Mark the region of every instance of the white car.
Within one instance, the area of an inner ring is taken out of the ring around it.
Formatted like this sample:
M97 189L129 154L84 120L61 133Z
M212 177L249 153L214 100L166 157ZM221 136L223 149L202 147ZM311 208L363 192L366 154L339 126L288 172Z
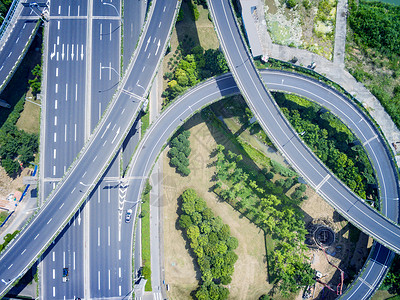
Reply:
M125 222L128 223L131 221L132 211L132 209L128 209L126 212L125 218Z

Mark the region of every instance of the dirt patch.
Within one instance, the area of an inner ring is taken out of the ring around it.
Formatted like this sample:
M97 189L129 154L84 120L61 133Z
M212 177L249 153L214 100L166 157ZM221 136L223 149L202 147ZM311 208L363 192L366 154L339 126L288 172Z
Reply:
M185 128L191 131L190 139L192 151L189 157L191 173L188 177L182 177L169 166L169 159L166 155L168 148L163 152L163 190L165 202L164 217L164 236L165 278L171 289L167 296L172 299L191 299L190 292L197 288L199 275L196 264L189 253L187 244L176 224L177 216L177 198L186 188L193 188L206 201L208 206L231 228L231 234L239 240L239 246L236 252L239 258L235 265L235 269L231 283L228 287L230 291L230 299L257 299L263 294L268 294L272 287L268 280L264 234L229 205L223 202L219 202L215 195L210 189L213 184L211 180L216 168L210 166L210 154L217 144L223 144L228 150L230 146L226 137L220 131L206 125L198 114L185 124ZM332 262L347 271L356 246L350 239L350 231L348 223L341 217L319 196L309 187L306 192L308 198L301 207L305 214L305 222L309 223L318 219L325 221L335 230L337 241L332 246L329 258ZM331 283L335 285L339 279L335 269L329 265L322 251L317 249L310 249L307 254L313 260L312 267L324 274L323 281ZM360 257L354 259L357 271L361 267L368 252L364 241L359 244L361 251ZM323 287L317 286L316 297ZM274 299L278 299L275 294Z
M28 176L31 172L31 170L27 168L24 169L19 176L18 176L14 179L10 178L5 171L3 167L0 167L0 199L5 200L8 194L9 194L18 190L22 192L24 188L23 179L24 176Z

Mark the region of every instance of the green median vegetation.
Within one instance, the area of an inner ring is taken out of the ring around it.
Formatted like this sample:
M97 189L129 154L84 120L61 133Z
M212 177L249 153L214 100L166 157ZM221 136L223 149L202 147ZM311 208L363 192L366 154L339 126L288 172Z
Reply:
M190 249L196 260L201 272L201 284L195 293L195 297L200 300L213 299L220 300L229 298L229 290L224 285L229 285L234 269L234 265L238 258L234 251L238 245L238 240L230 235L230 229L229 225L223 223L220 217L215 217L211 209L207 207L206 202L198 196L195 190L191 189L186 189L180 197L181 203L180 208L179 225L190 243Z
M187 177L190 173L189 164L189 156L191 152L189 137L190 135L190 131L182 131L177 136L172 139L171 143L171 147L168 153L170 160L170 166L176 167L176 171L182 175Z
M151 274L151 264L150 241L150 196L151 186L147 180L145 188L142 195L141 214L140 213L141 221L141 231L142 253L142 263L143 269L142 274L147 281L145 287L145 291L152 291Z

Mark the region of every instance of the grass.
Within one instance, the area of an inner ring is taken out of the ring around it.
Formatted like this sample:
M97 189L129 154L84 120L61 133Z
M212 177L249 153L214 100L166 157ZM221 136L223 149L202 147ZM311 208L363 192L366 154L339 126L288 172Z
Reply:
M143 115L142 113L141 122L141 136L145 136L144 135L146 131L149 126L150 119L149 118L149 110L147 110Z
M16 124L17 128L21 130L23 130L28 133L32 133L39 134L40 126L40 113L41 109L39 105L40 105L40 101L37 100L32 98L33 99L29 100L33 102L25 101L24 108L24 109L21 114L19 119Z
M8 214L7 212L1 211L0 214L0 224L2 224L6 218L7 218Z
M151 270L151 263L150 242L150 191L146 192L145 190L142 197L141 214L141 231L142 253L142 261L143 269L147 269ZM145 287L145 291L152 291L151 276L151 271L150 271L148 276L144 276L147 281ZM145 184L148 186L148 183Z

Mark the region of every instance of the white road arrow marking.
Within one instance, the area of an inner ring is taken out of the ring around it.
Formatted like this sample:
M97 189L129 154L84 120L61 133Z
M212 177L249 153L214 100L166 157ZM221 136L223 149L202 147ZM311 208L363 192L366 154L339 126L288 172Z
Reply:
M54 51L50 54L50 58L53 59L54 55L55 57L56 51L56 46L54 43Z
M62 44L62 52L61 57L62 55L62 60L64 60L64 55L65 57L64 50L64 44Z
M72 44L72 49L71 58L73 61L74 55L74 44Z
M107 126L104 132L101 137L101 140L103 138L106 132L110 126L111 122L107 125Z
M144 51L146 52L147 49L150 42L151 37L149 37L149 40L148 38L147 43Z
M159 40L157 45L157 49L155 53L155 55L157 55L160 45L160 40Z
M119 127L113 140L112 141L112 145L113 143L119 134L120 130L120 127Z
M81 46L81 59L82 61L84 56L83 49L83 43Z

